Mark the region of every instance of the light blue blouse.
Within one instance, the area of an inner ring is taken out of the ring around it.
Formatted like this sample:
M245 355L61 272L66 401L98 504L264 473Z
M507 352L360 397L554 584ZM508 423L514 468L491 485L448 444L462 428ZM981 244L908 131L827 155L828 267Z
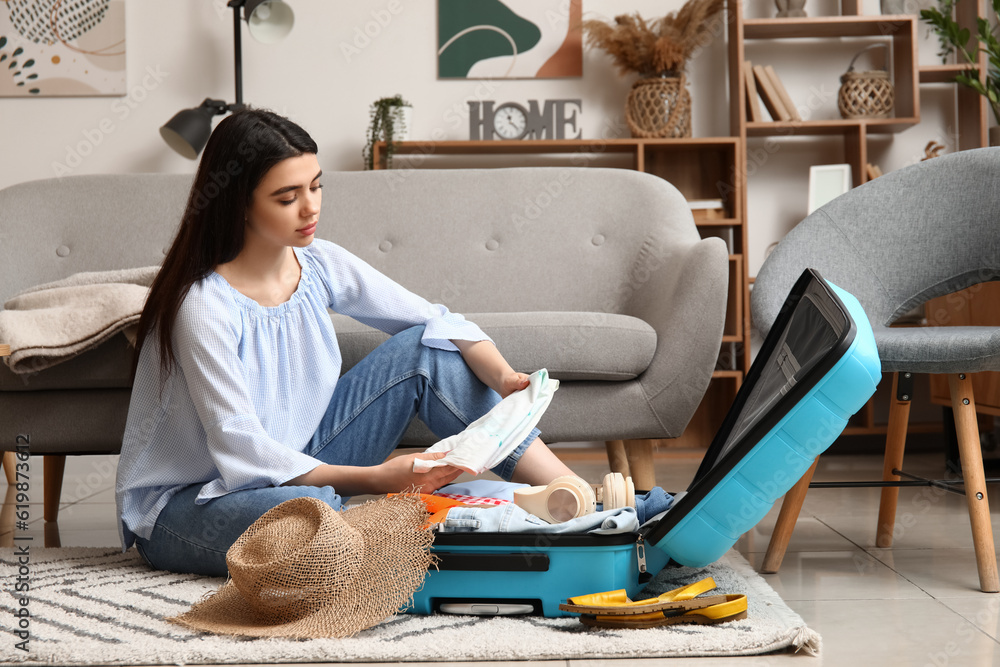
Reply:
M341 354L327 308L393 335L419 323L425 325L423 345L457 351L451 340L490 340L475 324L412 293L334 243L316 238L308 247L294 249L302 270L298 287L287 303L266 308L233 288L224 278L215 272L192 285L179 310L173 332L177 363L169 376L161 377L157 339L150 334L140 353L117 473L116 498L123 551L132 546L136 534L148 540L160 511L178 490L193 483L203 484L196 502L200 504L233 491L279 485L319 466L321 462L303 453L327 408L340 375Z

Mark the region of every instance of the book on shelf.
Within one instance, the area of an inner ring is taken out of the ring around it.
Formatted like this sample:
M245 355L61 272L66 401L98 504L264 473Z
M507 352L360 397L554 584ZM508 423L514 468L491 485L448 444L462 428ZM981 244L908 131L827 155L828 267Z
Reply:
M693 216L697 220L720 220L726 218L726 213L723 201L722 199L690 199L687 202Z
M792 100L772 65L766 65L765 70L773 87L781 100L783 105L790 116L790 120L795 121L803 121L794 102Z
M769 113L774 121L787 121L791 120L791 115L785 108L781 99L774 87L768 74L763 66L759 65L753 65L752 68L755 78L756 86L759 92L760 97Z
M744 71L745 91L747 102L747 114L749 122L759 122L764 120L760 106L757 88L752 63L749 59L744 62Z

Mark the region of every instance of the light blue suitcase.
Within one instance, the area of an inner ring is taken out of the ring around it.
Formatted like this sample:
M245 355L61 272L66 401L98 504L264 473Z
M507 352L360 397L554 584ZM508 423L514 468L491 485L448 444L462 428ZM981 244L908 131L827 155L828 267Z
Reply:
M882 376L871 324L855 297L823 280L815 270L806 270L794 286L690 486L660 521L636 535L529 535L502 533L450 533L436 536L433 551L440 559L437 569L431 568L422 589L415 594L411 612L428 614L450 604L479 613L497 613L506 608L519 608L548 616L568 615L557 608L569 597L624 588L633 598L650 578L671 562L699 568L717 560L746 532L753 528L842 432L850 417L869 400Z

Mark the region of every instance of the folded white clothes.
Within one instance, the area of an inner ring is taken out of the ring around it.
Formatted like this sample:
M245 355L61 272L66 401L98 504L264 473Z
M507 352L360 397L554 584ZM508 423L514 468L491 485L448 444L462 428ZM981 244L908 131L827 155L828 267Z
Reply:
M476 475L499 464L527 437L538 422L559 386L559 382L549 377L546 369L541 369L530 375L528 387L507 396L482 417L473 422L464 431L439 441L425 452L448 452L445 457L431 461L415 459L413 470L417 472L425 472L435 467L450 465Z

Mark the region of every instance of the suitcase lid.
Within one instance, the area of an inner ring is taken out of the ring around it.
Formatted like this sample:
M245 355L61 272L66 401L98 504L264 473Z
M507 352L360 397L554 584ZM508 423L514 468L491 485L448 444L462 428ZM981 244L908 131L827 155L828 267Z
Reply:
M734 402L709 447L691 484L662 519L644 530L644 539L655 544L683 519L728 472L787 414L851 347L857 333L857 327L847 308L828 283L813 269L806 269L794 285L738 392Z

